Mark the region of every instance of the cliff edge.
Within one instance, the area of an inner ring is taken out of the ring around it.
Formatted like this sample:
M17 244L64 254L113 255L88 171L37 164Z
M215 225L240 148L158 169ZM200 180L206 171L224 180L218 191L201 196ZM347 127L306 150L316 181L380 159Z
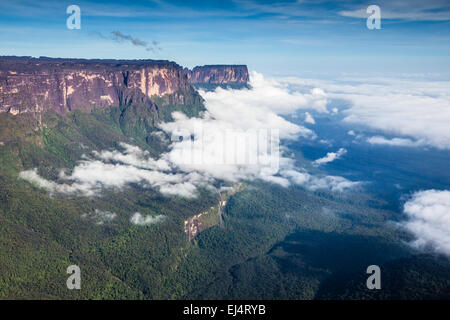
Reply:
M14 114L29 112L42 112L53 109L60 114L79 109L89 110L95 107L101 107L126 104L137 102L150 104L151 97L162 97L166 95L172 95L176 103L184 104L183 92L189 92L193 90L181 66L173 62L161 60L102 60L68 59L17 57L0 57L0 112L7 112Z
M225 86L238 87L247 86L249 79L248 69L246 65L207 65L203 66L199 66L195 67L191 70L185 68L185 72L190 83L197 87Z

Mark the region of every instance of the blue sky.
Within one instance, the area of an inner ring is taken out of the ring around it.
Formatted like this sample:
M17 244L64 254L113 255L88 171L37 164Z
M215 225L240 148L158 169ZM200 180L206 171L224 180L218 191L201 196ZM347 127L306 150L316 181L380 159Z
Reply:
M8 1L0 0L0 55L17 55L63 57L147 59L168 59L189 67L213 63L247 64L251 69L274 75L325 74L337 72L380 73L396 72L403 73L450 73L450 0L334 1L319 0L281 1L161 1L157 0L137 1ZM381 30L369 30L366 26L366 9L371 3L381 7ZM81 30L66 29L66 7L76 3L81 9ZM146 50L146 46L138 46L111 34L115 31L146 43L155 50Z

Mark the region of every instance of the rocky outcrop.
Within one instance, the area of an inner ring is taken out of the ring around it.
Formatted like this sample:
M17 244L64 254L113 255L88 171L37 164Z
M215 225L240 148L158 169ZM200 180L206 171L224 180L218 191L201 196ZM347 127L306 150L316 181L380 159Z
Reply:
M27 112L41 112L53 109L61 114L78 109L90 110L95 107L136 103L147 104L152 108L156 108L150 100L153 97L162 97L171 94L171 100L175 99L174 103L183 104L184 100L183 92L192 92L192 88L182 67L173 62L158 60L99 60L16 57L0 57L0 112L8 112L12 114Z
M249 79L249 75L248 70L246 65L207 65L203 66L199 66L195 67L191 70L185 69L188 78L190 83L195 84L202 84L225 85L243 85L248 83Z

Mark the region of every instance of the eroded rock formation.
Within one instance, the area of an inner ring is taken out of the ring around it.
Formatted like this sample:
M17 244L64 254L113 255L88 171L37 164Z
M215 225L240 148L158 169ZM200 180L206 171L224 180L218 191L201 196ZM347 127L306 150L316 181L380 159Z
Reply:
M161 97L172 93L179 103L183 103L183 96L182 92L191 89L187 77L182 68L174 62L150 60L94 60L72 59L33 58L27 57L0 57L0 112L8 112L15 114L26 112L41 112L53 109L61 114L76 109L82 109L91 110L94 106L100 107L130 103L130 99L143 103L151 103L147 101L153 96Z
M185 71L188 77L189 81L193 84L214 84L218 85L229 84L247 84L249 80L249 75L248 70L246 65L206 65L204 66L200 66L194 67L192 71L187 69Z

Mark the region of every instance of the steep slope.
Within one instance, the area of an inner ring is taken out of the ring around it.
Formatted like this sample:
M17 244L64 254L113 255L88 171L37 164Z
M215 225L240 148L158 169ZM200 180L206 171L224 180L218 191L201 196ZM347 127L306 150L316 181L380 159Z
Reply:
M48 112L53 111L60 115L69 115L75 111L90 112L97 109L109 113L122 130L122 134L137 139L137 143L145 142L150 146L151 135L160 121L170 121L172 111L181 111L190 116L194 116L204 109L202 98L189 83L182 67L173 62L149 60L94 60L15 57L1 57L0 62L0 113L7 113L11 115L28 114L32 115L35 131L53 125L44 121Z
M61 169L70 170L86 155L96 151L117 149L121 142L136 145L156 156L167 148L167 144L152 132L158 131L157 122L169 120L172 111L179 110L191 116L197 115L203 108L202 98L189 83L181 67L173 63L154 61L121 61L17 58L1 58L0 95L0 246L0 298L169 298L184 295L188 287L168 286L164 283L173 276L180 261L192 249L183 230L183 220L205 210L217 202L217 195L202 191L198 199L168 198L153 190L135 184L123 189L108 191L93 197L51 195L36 186L18 178L20 171L36 168L44 178L56 180ZM82 268L82 291L71 291L66 288L66 268L73 263ZM140 227L129 220L136 211L145 216L163 215L167 218L164 223ZM117 217L112 221L103 221L97 212L109 212Z
M151 97L158 97L171 96L171 104L185 104L188 95L195 95L182 68L174 62L149 60L95 60L73 59L34 58L24 57L1 57L0 62L0 112L7 112L14 114L29 112L41 113L52 109L61 114L75 110L91 110L95 107L103 107L114 105L144 104L152 108L156 108L151 102Z

